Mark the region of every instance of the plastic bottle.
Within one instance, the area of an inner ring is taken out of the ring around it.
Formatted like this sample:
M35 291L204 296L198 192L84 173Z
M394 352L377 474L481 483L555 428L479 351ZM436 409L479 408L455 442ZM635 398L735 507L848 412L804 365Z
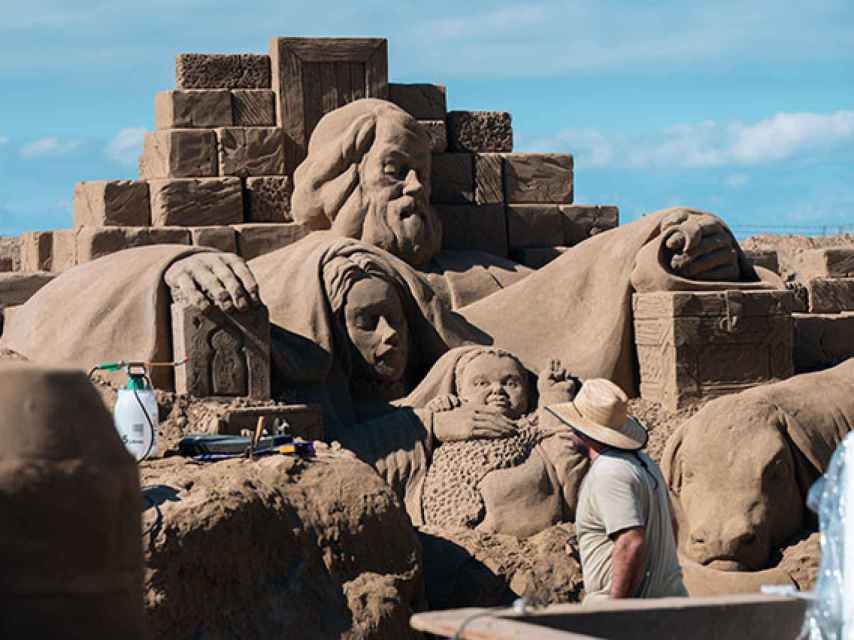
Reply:
M114 418L115 426L128 451L139 461L155 455L157 450L158 409L154 391L146 385L145 380L142 376L130 375L127 388L119 390L114 410Z

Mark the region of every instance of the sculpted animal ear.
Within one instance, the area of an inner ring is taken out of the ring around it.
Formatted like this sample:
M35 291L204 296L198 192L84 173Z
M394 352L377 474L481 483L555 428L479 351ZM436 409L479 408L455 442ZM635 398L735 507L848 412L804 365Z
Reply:
M680 492L682 481L682 464L680 456L680 449L683 441L686 424L683 424L674 431L668 439L662 457L662 472L667 483L674 495L678 496Z

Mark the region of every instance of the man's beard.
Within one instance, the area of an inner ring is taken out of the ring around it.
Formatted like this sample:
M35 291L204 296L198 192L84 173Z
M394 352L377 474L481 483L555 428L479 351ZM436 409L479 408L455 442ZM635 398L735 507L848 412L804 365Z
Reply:
M435 211L427 204L423 204L409 196L403 196L394 200L386 202L378 202L373 198L368 197L361 239L366 242L379 247L400 258L415 268L424 267L439 252L441 243L441 225Z

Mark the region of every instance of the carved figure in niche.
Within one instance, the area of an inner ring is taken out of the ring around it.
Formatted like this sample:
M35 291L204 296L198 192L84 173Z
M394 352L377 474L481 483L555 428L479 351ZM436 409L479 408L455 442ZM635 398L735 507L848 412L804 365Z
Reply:
M816 529L815 516L805 508L806 492L825 470L838 443L854 428L854 358L832 369L802 375L711 401L678 429L669 439L661 464L674 499L675 512L679 520L679 551L692 564L723 571L750 572L765 569L779 560L778 551L805 530Z
M225 329L218 329L212 333L209 339L211 349L213 353L210 370L211 378L210 387L215 395L244 395L248 389L248 380L246 359L242 351L242 340Z
M399 410L353 429L343 436L343 442L372 464L401 497L414 524L452 528L465 527L526 538L559 522L573 520L578 491L588 461L577 451L564 427L551 421L540 422L536 406L573 399L577 381L555 362L536 379L511 352L489 347L468 346L450 350L434 366L423 382L406 398L399 402Z

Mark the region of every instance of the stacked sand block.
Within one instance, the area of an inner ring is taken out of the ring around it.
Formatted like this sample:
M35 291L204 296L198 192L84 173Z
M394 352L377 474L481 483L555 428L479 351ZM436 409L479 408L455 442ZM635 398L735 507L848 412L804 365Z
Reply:
M433 155L433 202L444 223L445 248L484 250L538 268L584 238L619 224L616 207L573 205L573 161L571 155L513 153L512 119L509 113L486 111L447 111L447 88L438 84L388 84L387 40L374 38L273 38L268 55L187 53L176 56L176 88L158 93L154 100L154 130L147 133L139 166L140 180L82 182L74 187L74 229L26 234L21 240L21 270L60 271L122 249L158 243L188 244L235 252L249 259L291 244L308 233L291 216L294 170L305 156L309 136L323 115L358 98L371 97L391 100L419 120L431 136Z
M0 273L12 272L21 270L20 239L16 237L4 237L0 236Z
M834 247L804 251L797 255L794 265L798 280L806 292L808 313L795 315L795 366L798 371L808 371L833 366L854 355L854 248Z
M777 251L771 250L750 250L745 252L745 257L755 266L762 267L780 275L781 273L779 259Z
M661 403L667 409L676 410L705 399L736 392L776 379L783 379L793 375L793 312L804 311L794 292L783 290L761 291L730 291L716 292L662 292L633 295L633 310L635 341L640 368L640 393L643 398Z

